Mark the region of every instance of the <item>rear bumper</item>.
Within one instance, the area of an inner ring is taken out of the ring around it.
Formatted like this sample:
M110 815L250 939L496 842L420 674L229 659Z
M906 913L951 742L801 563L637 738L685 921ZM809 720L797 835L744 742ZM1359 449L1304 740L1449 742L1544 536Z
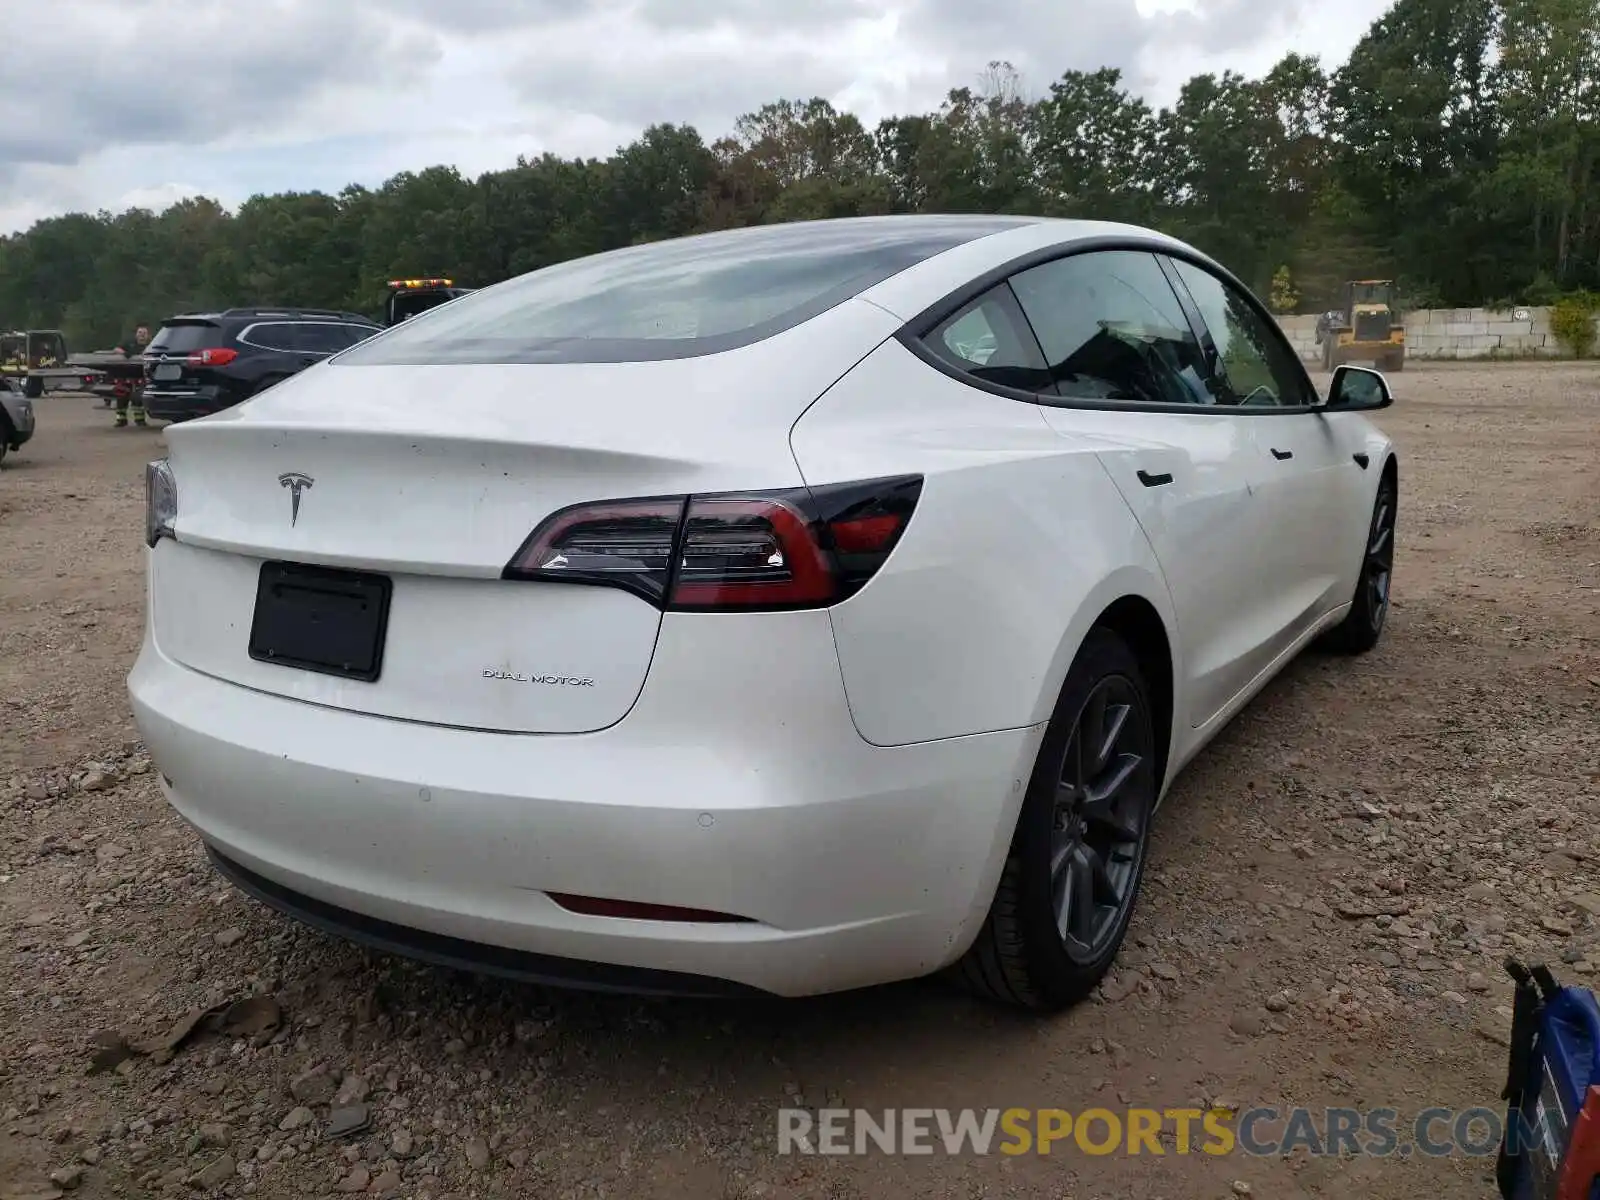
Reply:
M212 414L232 406L238 400L225 389L214 386L187 390L164 390L148 385L143 392L143 406L150 417L161 420L180 421Z
M245 889L313 924L414 957L578 986L708 994L754 990L785 996L835 991L931 973L960 956L986 914L1042 729L1020 729L884 749L864 742L851 724L824 613L668 617L644 691L626 720L592 735L521 735L432 726L331 709L215 680L173 662L148 638L128 682L135 716L173 804ZM746 918L736 923L653 921L584 915L562 908L549 892L707 910Z
M476 972L527 983L620 993L708 998L765 996L769 994L734 983L685 974L598 964L534 954L434 934L385 922L325 903L283 887L229 859L208 844L206 850L216 870L244 893L310 926L387 953L393 953L448 968Z

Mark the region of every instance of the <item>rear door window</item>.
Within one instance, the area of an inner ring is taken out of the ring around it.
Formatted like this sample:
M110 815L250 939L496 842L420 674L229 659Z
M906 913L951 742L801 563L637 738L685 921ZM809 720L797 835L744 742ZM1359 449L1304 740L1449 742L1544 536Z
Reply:
M356 327L344 323L326 322L311 322L299 326L299 347L303 352L327 355L347 348L360 338Z
M1207 404L1213 401L1206 385L1203 352L1179 301L1154 255L1140 251L1106 251L1078 254L1052 261L1012 276L1011 285L1043 349L1058 394L1065 399L1163 404Z
M340 332L340 327L331 323L308 322L294 326L295 348L303 353L326 355L343 348L348 344Z

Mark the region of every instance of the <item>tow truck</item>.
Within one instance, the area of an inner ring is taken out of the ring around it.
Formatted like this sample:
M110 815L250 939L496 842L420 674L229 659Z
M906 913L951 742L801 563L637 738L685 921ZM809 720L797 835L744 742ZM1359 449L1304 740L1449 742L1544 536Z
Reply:
M129 396L142 387L144 370L142 354L126 355L120 350L101 351L75 354L69 360L73 375L82 375L85 389L100 399L104 407L110 407L118 400Z
M384 311L383 324L388 328L422 312L475 290L470 288L456 286L451 278L412 278L391 280L387 284L389 292Z
M13 330L0 333L0 376L14 381L27 398L39 398L47 386L56 387L69 379L82 380L83 372L69 364L65 337L60 330Z

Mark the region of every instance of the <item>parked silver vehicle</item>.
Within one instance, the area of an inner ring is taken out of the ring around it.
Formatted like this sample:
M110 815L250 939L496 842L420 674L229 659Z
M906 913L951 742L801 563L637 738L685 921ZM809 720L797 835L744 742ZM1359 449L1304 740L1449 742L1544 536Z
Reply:
M0 464L9 451L20 449L33 435L35 427L34 403L9 379L0 378Z

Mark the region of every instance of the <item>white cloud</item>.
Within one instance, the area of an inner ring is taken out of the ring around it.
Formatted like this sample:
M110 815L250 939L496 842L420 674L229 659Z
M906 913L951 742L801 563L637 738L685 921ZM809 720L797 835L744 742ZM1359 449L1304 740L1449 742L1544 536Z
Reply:
M1155 104L1170 102L1188 75L1230 67L1257 74L1291 48L1337 62L1384 6L1382 0L1359 0L1352 6L1258 0L962 0L643 0L256 0L244 10L231 0L8 0L6 25L9 60L63 63L40 81L7 83L0 132L0 232L67 210L161 205L201 192L233 205L258 191L337 189L350 181L375 184L396 171L446 161L473 175L542 152L604 156L653 121L692 122L710 140L728 131L737 116L769 100L821 95L873 122L894 112L931 110L952 86L970 84L989 60L1009 59L1038 93L1065 69L1114 65Z

